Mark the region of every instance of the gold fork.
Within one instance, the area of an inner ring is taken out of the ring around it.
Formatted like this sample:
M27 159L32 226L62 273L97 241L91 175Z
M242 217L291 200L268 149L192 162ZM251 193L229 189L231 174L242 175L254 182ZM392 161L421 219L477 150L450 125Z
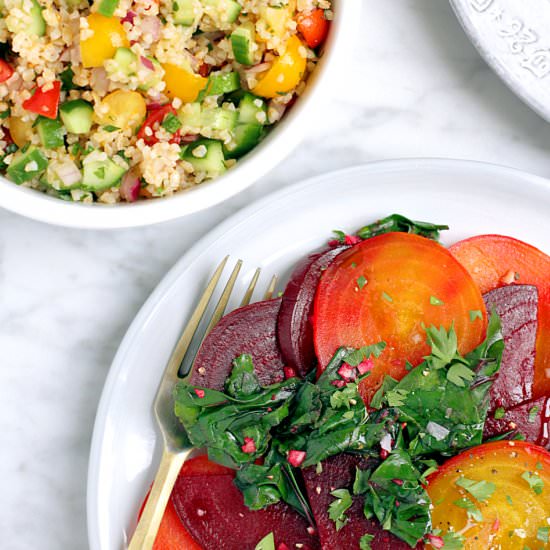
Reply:
M129 550L151 550L172 489L181 468L193 449L187 438L184 430L174 413L173 389L176 383L181 379L179 375L180 369L206 310L220 279L229 257L226 257L216 269L180 337L168 362L155 398L154 411L156 421L163 438L163 450L160 462L149 496L129 545ZM225 286L202 338L203 339L222 317L235 285L243 262L238 260ZM260 267L255 272L241 302L241 306L249 304L260 275ZM273 276L263 299L270 299L275 289L277 277ZM194 357L185 361L192 367Z

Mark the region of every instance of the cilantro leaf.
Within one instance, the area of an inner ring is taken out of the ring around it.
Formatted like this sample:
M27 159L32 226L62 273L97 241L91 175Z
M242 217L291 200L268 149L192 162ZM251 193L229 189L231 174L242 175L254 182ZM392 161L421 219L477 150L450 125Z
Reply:
M504 418L505 414L505 410L503 407L499 407L496 409L495 410L493 415L495 419L500 419Z
M460 387L464 387L468 384L472 382L475 377L475 373L467 366L461 363L457 363L452 365L449 369L447 373L447 379L455 385Z
M464 546L464 536L458 533L453 532L449 531L444 535L442 537L444 543L443 550L462 550Z
M380 357L380 356L386 347L386 343L381 341L375 344L364 346L358 349L349 351L344 358L344 362L353 367L357 366L363 361L368 359L372 357L376 358Z
M455 505L466 510L467 512L467 516L475 521L479 522L483 521L483 517L481 512L469 498L462 498L455 501L454 504Z

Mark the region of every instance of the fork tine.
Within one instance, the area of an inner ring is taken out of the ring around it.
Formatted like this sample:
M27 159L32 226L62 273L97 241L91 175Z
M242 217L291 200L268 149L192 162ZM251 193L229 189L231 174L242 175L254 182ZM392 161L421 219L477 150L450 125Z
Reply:
M258 280L261 272L261 268L257 268L247 289L240 305L240 308L249 304L256 286Z
M205 337L215 325L216 325L223 315L226 307L229 300L235 283L242 265L242 260L238 260L224 289L204 334Z
M215 270L187 324L176 345L168 363L166 371L170 373L172 376L177 377L180 366L187 351L194 335L207 307L209 302L218 283L225 266L230 256L226 256Z
M264 296L263 300L268 300L272 298L277 282L278 278L275 274L272 278Z

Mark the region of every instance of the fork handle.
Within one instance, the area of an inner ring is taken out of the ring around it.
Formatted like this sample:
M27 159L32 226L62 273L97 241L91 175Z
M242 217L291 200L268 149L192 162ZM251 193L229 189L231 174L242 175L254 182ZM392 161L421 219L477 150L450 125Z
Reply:
M151 550L152 548L174 484L179 472L189 453L185 452L174 453L164 448L158 469L151 490L135 531L128 546L128 550Z

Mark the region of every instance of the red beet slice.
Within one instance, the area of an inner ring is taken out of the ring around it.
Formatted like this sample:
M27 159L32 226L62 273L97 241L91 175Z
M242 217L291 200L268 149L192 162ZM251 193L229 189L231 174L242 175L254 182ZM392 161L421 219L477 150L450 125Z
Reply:
M539 399L528 401L506 410L502 418L494 418L494 412L488 414L484 429L484 437L487 438L493 437L510 431L524 435L528 441L549 449L550 449L550 397L541 397Z
M367 459L348 454L340 454L322 462L322 472L317 475L315 467L306 468L303 472L308 496L317 526L322 549L327 550L359 548L359 541L364 534L370 534L375 537L370 543L373 550L410 550L409 545L389 532L382 529L381 525L375 520L367 520L364 515L361 497L354 497L352 506L346 511L346 515L349 519L345 526L337 531L334 522L329 518L328 509L334 498L330 493L335 489L346 488L351 491L355 477L356 467L362 468L369 468L369 463ZM422 544L418 544L417 548L422 548Z
M319 280L323 272L338 254L347 248L343 246L315 253L310 255L297 264L283 293L281 308L279 313L277 334L282 355L288 365L292 365L302 377L315 366L315 354L313 340L313 331L310 320L313 310L313 303Z
M230 473L209 475L179 475L172 494L172 500L176 510L185 528L197 543L207 550L253 550L261 539L273 531L276 549L283 542L290 549L301 548L305 550L316 550L320 548L319 542L315 534L308 533L308 522L289 506L284 503L279 503L259 511L250 511L244 504L242 495L233 482L234 475Z
M524 285L510 285L493 290L484 295L484 300L489 313L492 309L500 316L505 347L498 377L491 389L491 410L501 407L507 409L532 398L536 344L538 300L538 292L536 286Z
M211 331L202 344L196 358L190 379L190 383L194 385L218 390L222 390L232 367L233 360L241 354L250 354L253 360L255 371L262 385L268 385L283 379L283 369L284 363L277 342L276 332L277 328L277 317L281 303L281 298L255 303L238 309L223 317Z

